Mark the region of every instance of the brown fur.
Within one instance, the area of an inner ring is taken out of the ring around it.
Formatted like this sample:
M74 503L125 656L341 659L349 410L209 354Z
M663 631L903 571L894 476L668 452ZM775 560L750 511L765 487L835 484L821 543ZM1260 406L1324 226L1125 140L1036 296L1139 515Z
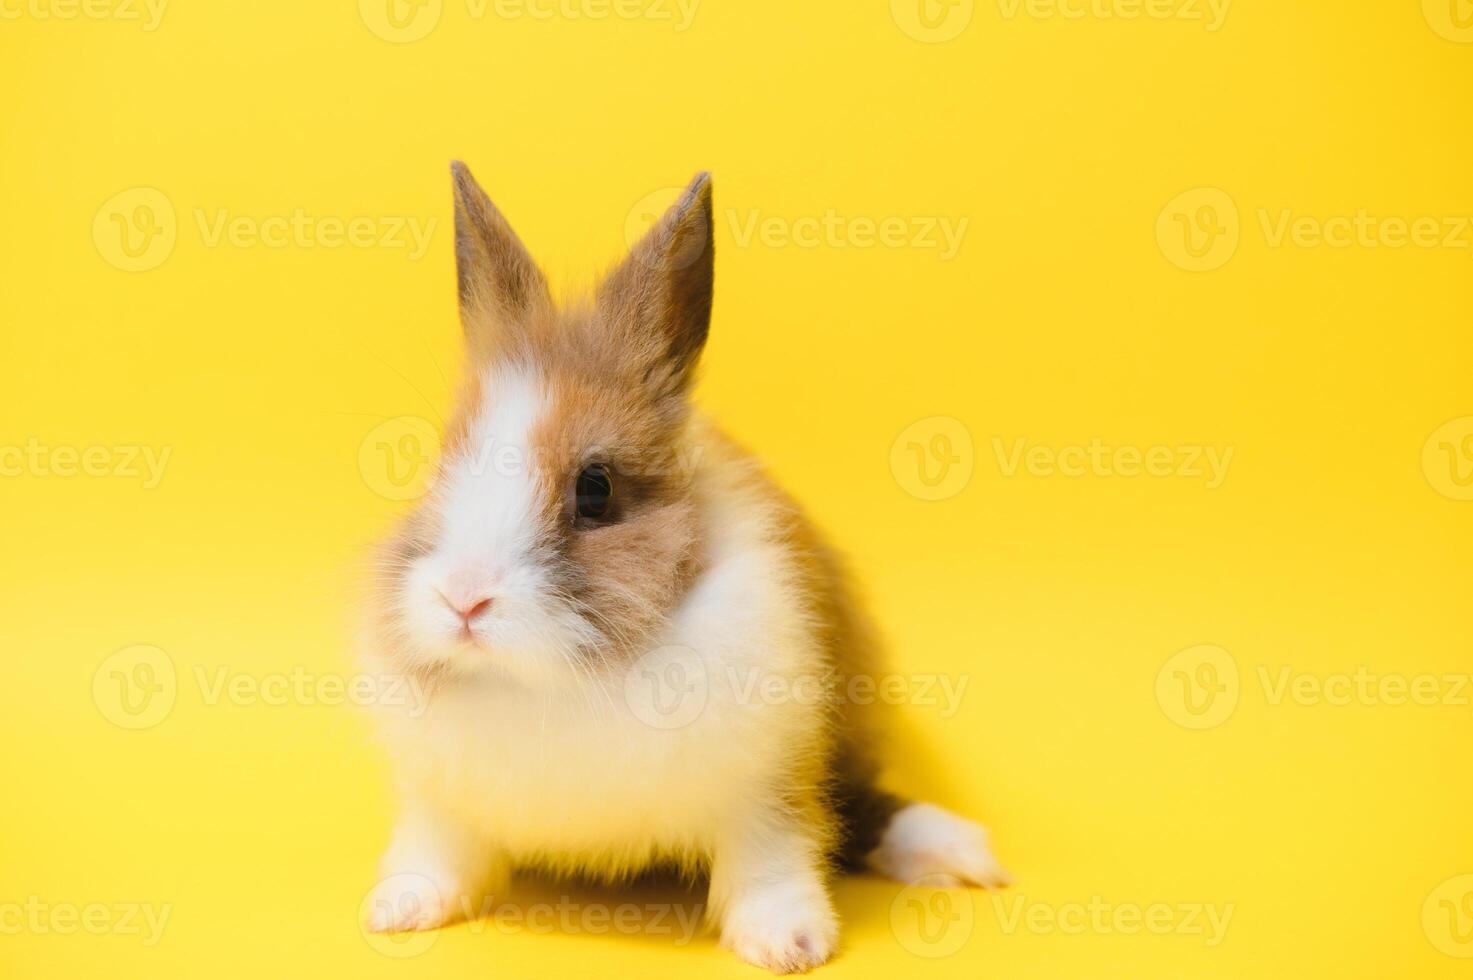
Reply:
M797 810L808 811L811 825L825 829L828 851L836 867L852 871L862 867L864 856L874 849L893 814L907 802L877 787L882 764L883 708L876 703L859 703L842 695L849 678L878 679L884 654L875 628L854 592L843 562L803 512L802 508L771 478L750 453L718 430L707 433L722 455L741 461L749 489L771 500L781 517L778 530L801 572L801 594L809 604L808 617L816 626L821 649L820 669L831 674L837 696L831 701L827 743L794 782L800 798L792 803Z
M543 490L542 532L561 557L559 586L585 617L607 635L610 650L627 653L662 625L698 568L696 512L688 497L690 476L676 452L689 411L684 395L709 326L712 265L709 179L699 177L665 218L601 284L594 304L555 309L546 281L507 222L462 164L453 166L456 207L456 241L462 316L471 368L443 440L446 456L477 452L469 434L475 410L483 401L487 368L499 363L535 365L548 387L552 409L533 432L529 455ZM613 472L618 520L598 527L576 528L572 518L572 487L581 468L597 461ZM402 554L432 521L412 522L396 548Z

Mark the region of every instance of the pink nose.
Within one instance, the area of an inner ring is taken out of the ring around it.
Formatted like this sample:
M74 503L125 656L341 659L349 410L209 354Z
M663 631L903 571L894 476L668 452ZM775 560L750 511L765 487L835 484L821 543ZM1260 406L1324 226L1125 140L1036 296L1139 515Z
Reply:
M448 577L439 593L442 600L448 608L459 616L467 630L476 618L487 612L493 605L490 583L487 576L462 570Z
M462 605L452 606L462 619L467 626L477 617L491 607L493 600L489 598L481 598L468 606Z

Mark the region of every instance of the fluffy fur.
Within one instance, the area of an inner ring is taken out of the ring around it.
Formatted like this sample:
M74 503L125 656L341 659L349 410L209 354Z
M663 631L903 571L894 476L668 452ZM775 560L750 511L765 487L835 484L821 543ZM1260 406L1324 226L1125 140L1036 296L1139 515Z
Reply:
M463 165L454 167L459 288L470 366L433 489L381 550L366 656L372 669L411 675L430 695L422 710L384 705L379 712L403 804L369 926L385 930L435 927L504 887L514 866L619 879L660 865L709 879L708 913L726 945L749 962L780 972L808 969L829 958L838 934L827 882L835 866L865 864L904 881L928 874L989 886L1004 881L980 827L931 806L903 803L877 789L874 710L840 696L848 677L877 674L876 642L829 549L756 463L691 408L687 393L710 323L714 253L710 180L703 174L585 303L558 308L532 258ZM592 462L607 467L615 486L613 511L596 522L579 517L573 491L579 472ZM667 724L670 694L693 699Z

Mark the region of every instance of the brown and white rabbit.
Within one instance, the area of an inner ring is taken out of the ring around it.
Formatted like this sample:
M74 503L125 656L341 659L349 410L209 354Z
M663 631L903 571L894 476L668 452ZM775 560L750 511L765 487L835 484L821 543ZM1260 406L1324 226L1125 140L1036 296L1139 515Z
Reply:
M371 669L407 675L427 694L426 704L379 707L403 806L366 924L379 932L431 928L464 915L504 889L513 866L618 879L663 866L709 879L708 917L739 958L777 972L806 970L830 958L838 927L827 884L834 868L866 866L905 882L932 875L950 884L998 885L1006 881L980 826L931 805L900 801L876 788L876 724L852 679L877 677L876 642L829 549L758 464L690 406L690 388L712 315L714 247L711 182L703 174L582 304L555 306L544 277L512 230L463 165L453 166L459 294L470 365L432 488L380 553L367 656Z

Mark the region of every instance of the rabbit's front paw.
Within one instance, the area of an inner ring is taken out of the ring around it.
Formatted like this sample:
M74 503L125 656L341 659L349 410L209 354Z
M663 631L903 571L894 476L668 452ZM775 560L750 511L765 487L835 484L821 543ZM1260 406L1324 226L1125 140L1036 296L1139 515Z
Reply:
M385 878L375 886L366 904L364 925L371 932L400 932L435 929L459 917L460 908L456 905L462 891L457 888L448 888L425 875L414 873L398 873Z
M779 974L805 972L826 962L832 954L837 934L837 921L825 895L806 886L780 883L763 887L737 898L724 916L721 943L746 962Z

